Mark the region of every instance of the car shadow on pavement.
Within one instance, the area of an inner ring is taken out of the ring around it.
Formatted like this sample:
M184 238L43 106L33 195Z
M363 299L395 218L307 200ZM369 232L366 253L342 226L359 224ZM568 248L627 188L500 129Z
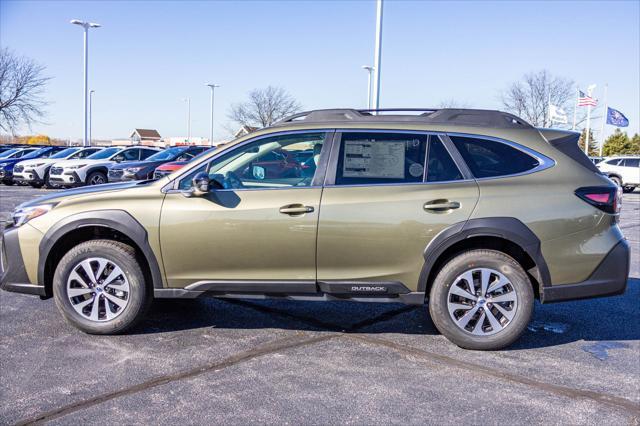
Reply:
M168 332L209 327L235 329L259 329L270 328L290 330L320 331L377 334L387 333L433 335L439 334L432 323L426 306L410 306L398 304L343 302L305 302L282 300L247 300L204 298L191 300L159 300L155 302L146 319L130 333L137 334ZM640 279L631 278L625 294L613 297L544 305L537 302L533 318L523 336L507 350L529 349L560 345L578 341L599 342L640 341Z

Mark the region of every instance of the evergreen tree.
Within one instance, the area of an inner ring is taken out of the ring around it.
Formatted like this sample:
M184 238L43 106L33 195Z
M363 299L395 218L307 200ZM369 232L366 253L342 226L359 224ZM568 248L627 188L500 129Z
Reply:
M631 138L628 137L627 133L623 133L620 129L616 129L614 133L606 139L603 151L604 156L620 155L625 154L640 154L640 135L636 134Z
M593 131L594 130L590 129L589 134L589 149L588 156L598 156L599 152L599 142L594 139L593 135ZM586 133L586 129L583 129L580 136L578 144L581 150L584 152Z

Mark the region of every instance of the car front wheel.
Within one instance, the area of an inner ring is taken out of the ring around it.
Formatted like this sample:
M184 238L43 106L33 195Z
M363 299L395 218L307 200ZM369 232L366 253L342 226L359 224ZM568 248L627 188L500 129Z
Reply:
M90 334L115 334L123 332L136 324L144 315L152 299L151 291L146 284L140 264L136 261L136 254L133 248L121 242L110 240L92 240L80 244L71 249L60 261L54 274L53 289L56 305L66 320L79 329Z
M527 327L533 312L534 296L531 283L527 275L518 262L504 253L492 250L471 250L460 254L446 263L436 276L430 293L429 308L432 319L438 330L451 341L462 348L478 350L496 350L508 346L518 339Z

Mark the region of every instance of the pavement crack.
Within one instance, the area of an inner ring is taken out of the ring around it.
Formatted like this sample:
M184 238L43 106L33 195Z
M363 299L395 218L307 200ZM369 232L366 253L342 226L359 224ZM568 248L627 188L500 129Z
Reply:
M634 401L609 394L593 391L573 388L554 384L519 375L458 359L449 356L427 351L403 344L397 343L380 338L360 335L347 335L348 338L359 340L373 345L386 347L406 355L438 362L455 368L467 370L475 374L479 374L528 386L553 394L574 399L587 399L625 411L634 416L640 416L640 404Z
M338 335L327 335L310 337L300 332L298 335L280 339L250 350L241 352L219 361L198 366L194 368L157 377L116 391L109 392L87 399L75 402L58 408L41 413L33 417L18 421L15 425L23 425L42 424L57 418L63 417L78 411L121 397L130 395L173 382L191 378L210 372L220 370L267 355L277 353L284 350L311 345L338 337Z

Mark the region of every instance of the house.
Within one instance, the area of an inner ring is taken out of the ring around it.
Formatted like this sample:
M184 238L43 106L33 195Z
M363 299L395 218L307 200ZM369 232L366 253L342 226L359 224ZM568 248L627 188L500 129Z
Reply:
M234 138L238 138L253 132L259 129L258 127L244 125L234 134Z
M130 136L130 140L132 145L156 146L160 146L159 143L161 141L161 137L157 130L153 129L135 129Z

